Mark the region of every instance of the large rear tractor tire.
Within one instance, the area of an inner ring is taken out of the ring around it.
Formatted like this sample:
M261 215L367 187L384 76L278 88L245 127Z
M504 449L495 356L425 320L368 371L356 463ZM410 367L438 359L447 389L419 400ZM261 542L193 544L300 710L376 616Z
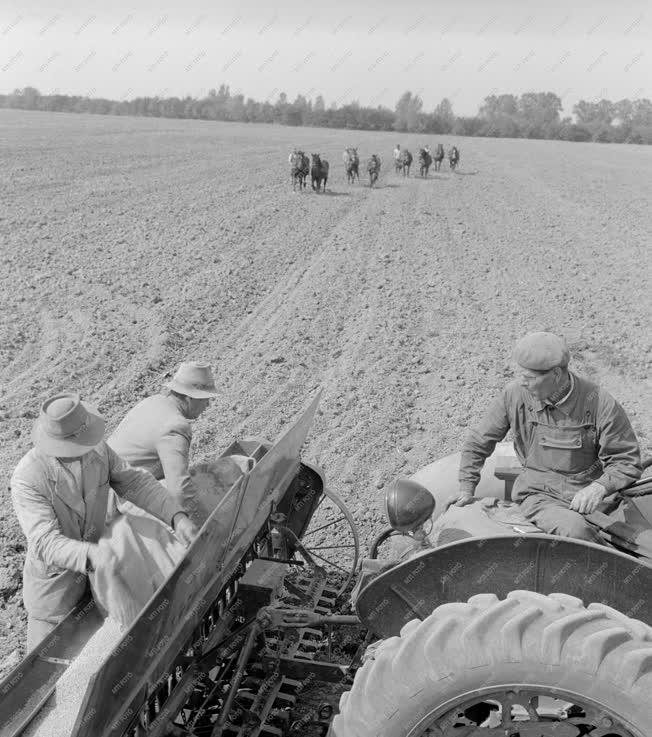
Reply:
M652 733L652 628L602 604L583 605L580 599L563 594L544 595L528 591L513 591L502 601L492 594L475 595L466 602L441 604L425 621L413 620L403 627L399 636L384 640L358 672L351 690L341 697L339 714L335 717L330 734L336 737L489 737L495 735L515 737L649 737Z

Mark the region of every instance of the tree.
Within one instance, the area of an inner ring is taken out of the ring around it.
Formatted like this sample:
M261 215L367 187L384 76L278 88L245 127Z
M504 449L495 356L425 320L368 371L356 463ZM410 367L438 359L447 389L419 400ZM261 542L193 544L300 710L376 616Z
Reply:
M412 96L411 92L407 91L399 98L395 108L396 119L394 126L397 131L407 131L408 117L408 112Z
M648 127L652 126L652 102L648 99L638 99L633 102L633 108L632 123L637 126L641 126Z
M526 93L520 96L518 103L518 113L524 120L533 125L543 128L559 121L559 117L562 109L561 99L556 94L549 92L543 93Z
M491 137L506 138L513 138L522 137L522 128L515 117L505 114L495 115L484 121L480 131L480 135Z
M422 99L418 95L414 95L411 100L408 108L407 131L415 131L419 129L419 124L421 117L421 112L423 105Z
M516 117L518 113L518 102L516 96L509 94L502 94L497 96L493 95L484 98L484 102L479 111L479 116L486 119L491 120L499 117L510 116Z
M482 135L482 127L485 122L482 118L475 116L477 117L457 117L452 132L453 134L459 136L477 136Z
M150 98L143 97L120 101L58 94L42 95L33 87L18 89L7 95L0 95L0 106L34 110L57 111L252 122L279 123L287 125L314 125L355 130L393 130L475 136L543 138L573 141L606 141L620 143L652 144L652 101L646 99L590 102L580 99L573 109L577 122L568 117L560 120L561 102L558 96L549 92L529 92L518 97L508 94L486 96L477 117L456 118L450 101L444 97L432 112L423 112L423 99L409 91L402 94L393 111L384 107L366 107L355 101L339 106L334 102L327 107L321 94L313 102L299 93L293 103L289 103L286 93L281 92L276 102L258 102L241 94L232 94L228 85L223 83L217 88L211 88L204 98L183 97Z
M328 119L325 102L322 95L318 95L307 118L306 124L314 126L328 126Z
M614 118L622 125L629 125L631 124L634 112L634 103L628 99L624 99L614 103Z
M244 119L248 122L257 122L262 121L260 110L260 105L256 101L249 97L245 102L244 115Z
M581 100L573 107L573 112L576 116L578 123L582 125L592 124L610 126L616 115L616 109L614 105L611 101L603 99L597 103L593 103Z
M446 134L451 132L455 121L455 117L451 102L445 97L436 107L432 117L435 129L432 132Z
M282 122L288 106L287 94L284 92L280 92L278 99L274 106L274 118L275 122Z
M227 119L233 121L243 121L245 118L245 102L244 95L240 94L236 94L230 98L230 99L227 103Z
M32 110L39 109L41 100L40 92L35 87L26 87L23 89L15 89L9 97L9 107L22 108L20 109Z
M590 130L584 126L575 124L574 125L570 119L565 119L562 123L557 136L561 140L580 142L586 142L592 140L592 135Z
M396 114L395 129L401 131L416 131L418 128L419 120L423 104L422 99L417 95L412 95L411 91L405 91L397 103L395 110Z

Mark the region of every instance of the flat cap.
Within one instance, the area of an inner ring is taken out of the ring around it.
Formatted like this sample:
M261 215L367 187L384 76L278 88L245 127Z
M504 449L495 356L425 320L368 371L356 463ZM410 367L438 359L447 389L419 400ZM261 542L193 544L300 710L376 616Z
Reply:
M569 351L565 341L561 338L549 332L534 332L526 335L518 341L514 348L513 355L514 360L523 368L541 371L546 371L558 366L563 367L568 365L570 357Z

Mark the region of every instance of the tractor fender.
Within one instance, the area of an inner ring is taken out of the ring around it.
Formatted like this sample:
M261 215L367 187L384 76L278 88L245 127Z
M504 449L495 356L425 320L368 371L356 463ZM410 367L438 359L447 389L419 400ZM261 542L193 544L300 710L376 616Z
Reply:
M429 550L406 561L377 576L362 588L356 602L357 614L364 625L381 638L398 636L402 627L413 619L426 619L440 604L466 601L471 595L492 593L503 599L510 591L521 589L545 594L564 593L587 602L600 602L652 626L652 564L612 548L584 541L540 533L535 535L508 534L492 537L472 537Z

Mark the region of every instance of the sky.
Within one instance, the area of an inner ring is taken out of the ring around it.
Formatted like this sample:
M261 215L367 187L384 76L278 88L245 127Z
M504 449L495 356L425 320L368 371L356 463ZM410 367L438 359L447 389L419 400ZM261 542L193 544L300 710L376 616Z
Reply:
M257 2L250 0L175 0L102 0L53 0L0 0L0 94L31 85L46 95L54 92L123 99L139 96L202 96L222 83L229 84L232 92L274 102L283 90L292 101L298 93L313 98L322 93L327 104L357 101L363 105L385 105L391 108L406 89L420 95L428 112L446 96L458 115L475 115L485 95L549 90L559 95L567 115L578 100L652 98L652 4L638 0L577 2L512 0L445 0L356 0Z

